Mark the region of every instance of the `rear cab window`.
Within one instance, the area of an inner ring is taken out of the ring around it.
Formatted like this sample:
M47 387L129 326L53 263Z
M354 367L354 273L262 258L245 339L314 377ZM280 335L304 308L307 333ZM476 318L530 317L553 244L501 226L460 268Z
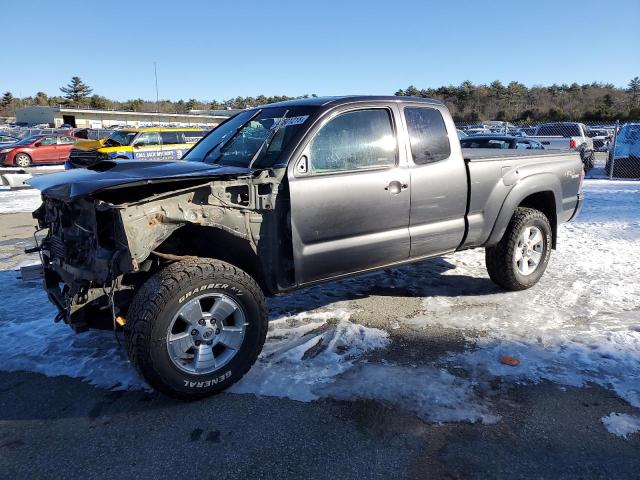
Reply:
M439 110L429 107L404 107L404 114L409 136L412 157L415 165L424 165L447 159L451 153L449 138L443 118Z
M179 144L183 143L180 132L176 131L169 132L161 132L160 134L161 140L163 145L172 145Z

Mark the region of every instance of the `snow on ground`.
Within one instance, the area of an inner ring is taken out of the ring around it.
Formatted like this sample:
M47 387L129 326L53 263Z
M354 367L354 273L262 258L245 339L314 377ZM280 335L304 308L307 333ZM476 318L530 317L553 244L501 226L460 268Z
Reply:
M437 325L457 328L464 331L481 330L486 334L467 338L471 347L466 351L449 355L448 362L471 371L476 378L487 375L519 382L535 382L546 380L569 386L583 386L591 382L613 390L632 405L640 408L640 248L640 184L631 182L594 182L587 184L588 203L579 221L560 227L559 250L553 254L550 266L538 287L522 292L501 293L493 300L484 295L444 296L431 296L424 299L424 314L406 321L416 328ZM465 252L450 260L456 263L455 275L481 276L483 257L475 252ZM522 359L518 367L505 366L495 360L506 354Z
M304 313L271 322L267 341L259 361L243 381L232 387L232 392L285 397L302 401L308 401L320 398L321 394L316 390L316 386L332 383L338 375L353 367L353 362L367 352L388 346L389 342L388 335L385 331L355 324L349 321L349 313L343 310L312 313Z
M585 386L592 382L615 392L633 406L640 408L640 217L640 182L591 180L585 181L586 203L579 220L559 228L559 249L554 252L547 272L537 286L524 292L501 292L487 281L483 250L464 251L436 262L428 262L312 288L270 301L271 320L267 343L254 368L230 391L284 397L302 401L324 398L380 400L412 411L425 420L439 422L464 421L492 423L500 420L492 411L488 383L495 378L522 384L550 381L562 386ZM134 389L146 388L131 369L110 332L92 332L75 336L65 325L51 323L54 313L39 285L23 286L13 272L0 272L4 295L0 308L0 352L5 370L25 370L78 377L102 387ZM412 364L384 360L384 349L392 344L387 331L423 333L440 326L463 333L467 348ZM423 298L419 313L409 318L398 318L383 329L361 326L350 320L358 308L358 295L375 287L395 288L414 298ZM631 433L635 417L615 413L601 420L610 431ZM517 357L521 363L515 367L500 364L499 357L504 354Z
M29 188L16 190L0 189L0 214L6 213L31 212L37 208L41 203L40 191Z
M601 419L602 422L607 430L612 434L626 438L633 433L640 432L640 416L633 416L628 414L612 413L611 414Z

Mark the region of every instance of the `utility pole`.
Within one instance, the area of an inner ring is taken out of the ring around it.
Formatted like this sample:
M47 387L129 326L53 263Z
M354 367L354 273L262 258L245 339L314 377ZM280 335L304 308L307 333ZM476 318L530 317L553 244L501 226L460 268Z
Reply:
M156 108L157 118L158 124L160 124L159 109L159 100L158 87L157 66L156 62L154 60L154 71L155 79L156 99Z

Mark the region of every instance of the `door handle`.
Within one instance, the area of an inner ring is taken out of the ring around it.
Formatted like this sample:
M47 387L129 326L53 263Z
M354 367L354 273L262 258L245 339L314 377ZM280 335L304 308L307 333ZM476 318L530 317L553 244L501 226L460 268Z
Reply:
M400 193L404 190L408 188L408 184L404 184L399 181L395 180L389 183L385 188L385 190L389 191L391 194L396 195Z

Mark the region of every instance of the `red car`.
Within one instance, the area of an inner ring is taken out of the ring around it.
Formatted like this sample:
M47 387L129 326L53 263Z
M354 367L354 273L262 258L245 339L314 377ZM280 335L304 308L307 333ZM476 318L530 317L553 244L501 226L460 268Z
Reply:
M77 139L69 135L41 134L27 137L15 143L0 149L0 164L4 166L10 166L27 167L33 164L63 164L68 158L71 150Z

